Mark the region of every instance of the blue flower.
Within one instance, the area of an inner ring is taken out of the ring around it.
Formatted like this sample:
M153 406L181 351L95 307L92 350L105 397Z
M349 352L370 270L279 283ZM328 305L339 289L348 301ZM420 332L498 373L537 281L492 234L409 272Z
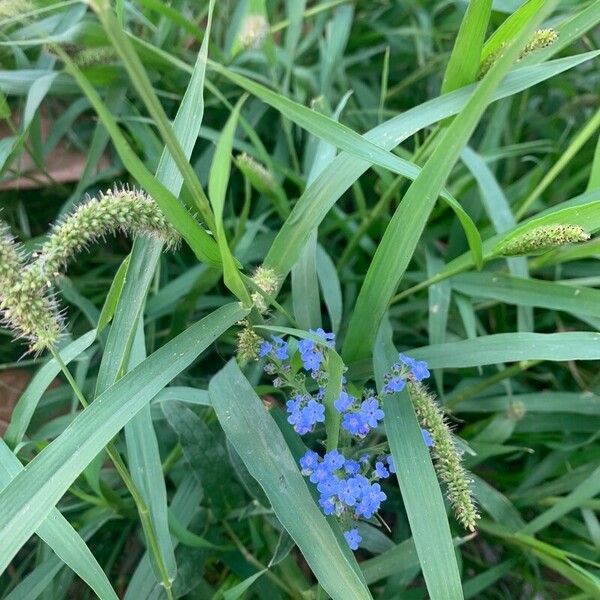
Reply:
M344 465L345 472L350 475L354 475L358 473L360 469L360 464L356 461L351 459L347 459Z
M421 381L429 377L430 375L428 368L427 362L423 361L419 361L408 356L403 354L399 354L399 358L402 363L408 367L411 371L412 377L417 381Z
M356 508L356 513L360 516L367 518L371 518L378 510L382 501L384 501L387 497L378 483L371 484L369 488L363 492L360 502Z
M354 435L361 437L365 437L369 430L368 424L365 423L363 418L362 413L351 413L349 412L344 414L342 421L342 426L345 430Z
M396 472L396 468L394 460L392 455L389 455L387 458L388 468L390 472L391 473L395 474Z
M309 330L313 333L314 333L326 341L328 346L330 347L334 347L335 343L335 334L326 332L321 328L317 328L316 330Z
M280 360L286 360L289 358L288 347L288 343L278 336L272 336L272 339L275 345L275 356Z
M354 506L356 501L355 490L355 485L354 487L349 479L341 481L338 487L337 494L339 498L342 502L348 506Z
M294 430L301 435L313 431L315 424L320 423L325 421L325 407L320 403L309 396L302 397L298 394L292 399L286 402L287 410L289 414L288 418L288 422L294 426ZM307 398L310 398L307 403Z
M335 511L336 507L331 497L321 496L319 500L319 503L322 508L325 515L332 515Z
M340 487L340 481L335 475L331 475L322 481L318 483L317 488L320 493L325 496L331 497L337 494Z
M383 462L379 461L377 461L375 465L375 472L378 478L384 479L388 477L389 477L390 473Z
M430 447L434 445L434 441L429 431L423 428L421 428L421 432L425 443L428 447Z
M362 538L359 534L357 529L353 528L348 531L344 532L344 536L349 546L353 550L357 550L362 539Z
M377 427L379 421L384 418L384 412L380 409L378 400L372 397L366 399L361 403L360 414L365 424L372 428Z
M346 461L345 457L337 450L335 449L325 454L323 464L332 472L342 468Z
M352 405L355 399L354 397L350 396L345 390L341 391L339 398L334 402L335 408L341 413L346 412Z
M259 349L258 354L260 358L264 357L270 353L273 347L272 344L266 341L263 341L260 346Z
M301 467L303 475L311 475L316 468L319 464L319 455L315 452L311 450L307 450L303 457L300 458L299 463Z
M322 481L331 476L331 472L327 466L323 462L319 463L310 476L310 481L313 483L318 483Z
M402 377L398 376L388 380L383 389L383 392L389 394L397 392L401 392L405 387L406 383Z

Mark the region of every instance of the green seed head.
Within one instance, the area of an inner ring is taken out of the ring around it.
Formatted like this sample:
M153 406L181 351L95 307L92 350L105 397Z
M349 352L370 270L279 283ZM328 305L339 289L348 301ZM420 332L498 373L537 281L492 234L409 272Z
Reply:
M270 195L274 192L276 185L274 177L263 165L248 154L244 153L237 156L236 163L238 167L246 177L250 183L257 191L266 195Z
M280 279L276 272L271 267L259 266L255 271L252 280L256 286L268 295L272 296L277 292ZM256 291L251 294L251 297L253 303L259 312L264 313L268 311L268 306L263 295Z
M471 491L471 481L462 464L462 455L453 440L451 432L442 412L434 397L421 383L409 382L407 386L416 414L421 426L429 432L433 440L432 453L434 458L436 471L439 477L446 486L447 496L453 508L456 518L467 530L474 531L480 516L474 502Z
M577 225L567 225L555 224L557 225L540 226L509 240L497 248L496 254L504 256L511 256L542 253L551 249L568 244L582 242L589 240L591 236L584 229Z
M248 14L242 23L239 35L239 41L243 48L258 49L261 47L269 31L269 25L265 17L261 14Z
M237 333L237 355L242 364L258 359L258 352L260 345L263 340L252 328L246 320L239 323L243 328Z

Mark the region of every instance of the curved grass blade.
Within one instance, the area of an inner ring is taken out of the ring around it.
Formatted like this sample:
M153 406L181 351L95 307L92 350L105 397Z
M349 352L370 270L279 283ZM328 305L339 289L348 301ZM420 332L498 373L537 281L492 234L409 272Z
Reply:
M283 276L287 274L295 263L312 230L320 224L331 208L344 193L372 164L346 153L341 153L331 164L305 191L277 235L264 262ZM475 85L471 85L424 103L394 118L366 133L364 137L383 148L390 150L418 131L459 112L472 95ZM599 55L600 51L593 51L544 64L517 69L508 75L491 97L496 100L515 94Z
M189 365L218 337L248 313L236 303L222 307L192 326L158 350L132 371L127 374L93 402L71 423L63 433L40 453L0 494L0 571L4 569L82 471L127 422L137 414L164 386Z
M450 124L419 175L409 188L387 227L364 280L348 328L343 350L343 356L347 362L367 357L371 352L377 328L413 255L436 199L464 147L467 143L484 111L493 98L493 93L509 70L534 29L556 4L556 0L545 3L543 9L530 20L513 43L508 46L480 83L463 109Z
M435 471L409 396L406 390L401 393L384 395L383 408L385 415L384 424L397 471L397 476L419 560L430 597L434 600L463 599L459 572L444 502ZM388 322L384 321L379 331L374 354L374 367L378 388L382 387L384 374L397 359L397 353L392 342L392 331Z
M227 436L251 474L264 489L278 518L296 543L325 591L334 599L371 599L370 594L358 573L358 566L349 551L343 551L341 546L344 542L337 538L313 499L286 443L279 429L233 359L211 381L209 387L212 405Z
M61 372L61 368L56 361L52 358L37 372L21 396L13 411L10 423L4 435L4 440L10 448L15 448L23 439L39 401L46 390L52 382ZM70 363L93 344L96 338L96 330L91 330L70 344L60 351L61 360L66 364Z
M36 532L53 550L60 560L66 564L86 582L96 593L101 600L117 600L117 596L112 587L106 575L81 537L57 509L52 509L47 518L41 523ZM14 477L24 469L17 457L12 453L4 441L0 438L0 489L6 487ZM93 529L97 529L99 525L95 525Z
M445 343L411 350L411 356L421 360L426 360L431 368L464 368L485 365L526 360L568 361L575 360L600 360L600 333L582 332L562 332L553 334L531 333L506 333L484 336L476 339Z

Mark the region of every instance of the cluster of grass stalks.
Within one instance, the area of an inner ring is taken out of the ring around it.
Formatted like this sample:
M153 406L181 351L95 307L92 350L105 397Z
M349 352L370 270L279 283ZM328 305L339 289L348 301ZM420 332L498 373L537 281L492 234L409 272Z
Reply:
M395 2L358 0L172 0L8 0L0 3L0 386L0 583L0 599L324 599L600 599L600 295L598 274L600 215L599 0L487 0ZM368 475L378 498L373 515L350 496L324 503L308 460L313 450L321 457L346 457L346 467ZM371 409L369 428L349 418ZM310 397L313 421L297 426Z

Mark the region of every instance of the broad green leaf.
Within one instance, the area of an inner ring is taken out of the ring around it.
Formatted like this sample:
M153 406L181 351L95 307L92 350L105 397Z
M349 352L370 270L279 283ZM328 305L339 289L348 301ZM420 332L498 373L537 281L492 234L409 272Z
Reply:
M313 498L278 427L269 415L261 401L234 361L230 361L210 382L209 389L212 404L226 435L244 462L250 473L264 489L279 520L294 540L323 588L335 600L371 598L370 593L359 576L357 564L346 548L344 552L339 544L344 544L333 532Z
M0 569L3 570L52 509L80 473L128 421L132 418L174 377L187 367L221 334L247 313L236 304L230 304L219 309L195 324L161 348L102 394L71 423L64 432L28 464L0 494Z

